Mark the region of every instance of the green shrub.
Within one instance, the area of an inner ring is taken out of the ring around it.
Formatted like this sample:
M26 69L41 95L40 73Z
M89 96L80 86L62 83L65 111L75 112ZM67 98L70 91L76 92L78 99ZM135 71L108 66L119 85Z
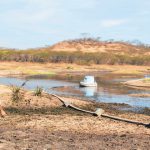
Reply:
M19 102L23 100L24 98L24 92L21 87L13 86L11 86L11 92L12 90L11 98L12 102L17 104Z
M22 86L17 86L11 85L11 88L10 88L12 92L11 97L12 102L17 104L19 102L23 100L24 100L24 92L23 87L27 84L25 83L29 80L27 80L20 85Z
M44 88L40 87L37 86L34 92L34 95L37 96L42 96L43 90L43 89Z

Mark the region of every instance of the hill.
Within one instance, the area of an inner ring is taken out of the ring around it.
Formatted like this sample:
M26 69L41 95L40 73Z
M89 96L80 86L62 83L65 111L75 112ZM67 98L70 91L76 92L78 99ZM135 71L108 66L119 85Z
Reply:
M120 42L104 42L92 39L88 38L90 39L81 39L73 40L63 41L56 44L52 46L45 48L40 49L43 50L47 50L60 52L61 51L70 52L74 52L79 51L85 53L93 53L97 52L102 53L108 53L123 54L139 54L150 55L150 48L143 45L138 45L140 46L129 44L130 43Z
M110 65L118 64L123 65L121 64L140 65L150 65L150 47L143 45L134 45L129 43L121 42L108 42L100 41L93 39L90 38L86 39L80 39L64 41L58 43L54 45L48 47L32 49L24 50L12 50L4 49L0 50L0 61L7 61L28 62L37 62L66 63L74 63L82 65L101 64L112 64Z

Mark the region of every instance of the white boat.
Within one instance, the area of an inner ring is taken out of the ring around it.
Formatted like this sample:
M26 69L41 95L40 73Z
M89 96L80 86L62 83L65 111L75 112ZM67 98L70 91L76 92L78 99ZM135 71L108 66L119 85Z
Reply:
M85 76L83 81L80 82L80 86L85 87L93 87L97 86L97 84L94 78L94 76Z

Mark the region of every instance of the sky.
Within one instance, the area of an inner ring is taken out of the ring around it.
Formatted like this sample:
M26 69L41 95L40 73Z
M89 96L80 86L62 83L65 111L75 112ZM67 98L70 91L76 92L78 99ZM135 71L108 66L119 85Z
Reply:
M42 47L55 44L60 41L71 39L79 38L83 37L83 33L87 33L88 36L93 37L101 37L102 40L106 40L110 39L130 41L135 40L139 40L150 45L150 0L0 0L0 47L22 49Z

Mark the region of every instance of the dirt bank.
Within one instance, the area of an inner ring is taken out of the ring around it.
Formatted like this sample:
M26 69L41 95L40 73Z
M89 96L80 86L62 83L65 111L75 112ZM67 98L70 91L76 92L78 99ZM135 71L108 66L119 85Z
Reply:
M148 150L150 145L149 140L150 142L150 130L141 126L130 125L130 124L113 121L108 119L92 117L92 116L71 115L67 114L57 115L46 115L41 114L37 115L26 116L16 115L12 115L0 121L0 148L4 148L8 150L19 149L35 149L33 150L40 149L64 149L62 150L68 149L72 150L73 149L104 149L125 149L123 150L132 149L139 149ZM138 118L143 118L143 116L135 116Z
M149 66L145 66L119 65L94 65L92 64L87 66L87 65L68 64L60 63L38 63L20 62L0 62L0 76L11 76L36 75L47 75L52 76L61 72L71 72L75 73L78 71L82 72L91 71L101 71L99 70L109 71L116 75L117 74L126 74L139 75L150 72L150 68Z
M35 150L40 149L60 149L64 150L68 149L72 150L81 149L120 149L124 150L129 149L139 149L148 150L150 146L150 129L143 126L139 126L100 117L96 117L83 113L78 112L70 109L71 108L64 108L61 103L58 99L46 94L43 94L42 97L34 96L33 92L25 91L24 96L25 97L24 101L20 102L16 105L12 104L11 97L11 92L9 88L5 86L0 86L0 100L2 105L5 106L5 109L8 114L8 116L4 118L0 118L0 149L5 150L14 150L31 149ZM115 107L112 107L112 105L116 106L120 104L105 104L99 103L99 104L91 102L79 100L74 98L65 98L64 96L65 101L69 101L75 105L88 110L95 110L96 107L101 107L105 109L106 113L117 116L142 122L149 123L150 121L150 116L120 111L115 110Z
M137 88L139 87L140 88L150 88L150 79L139 79L137 80L131 80L123 83L123 84Z
M150 97L150 94L129 94L129 96L138 97Z

